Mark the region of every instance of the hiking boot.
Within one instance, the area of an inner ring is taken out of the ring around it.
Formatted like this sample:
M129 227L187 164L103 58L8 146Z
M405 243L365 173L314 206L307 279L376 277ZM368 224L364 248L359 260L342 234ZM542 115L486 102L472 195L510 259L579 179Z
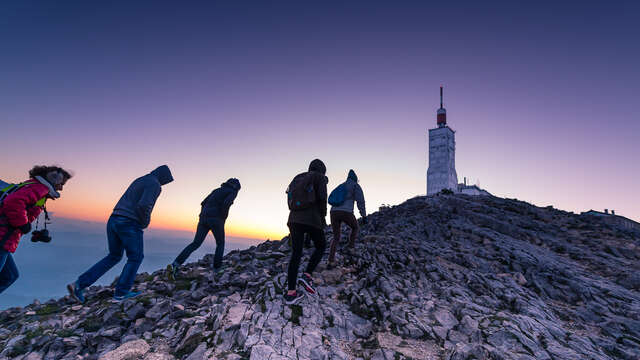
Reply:
M85 302L85 298L83 293L85 289L80 289L78 286L77 280L76 282L67 285L67 289L69 293L72 298L80 303L84 303Z
M224 273L224 269L223 267L215 268L214 266L213 271L213 273L218 276L223 274Z
M122 301L128 299L133 298L141 294L141 292L140 292L131 291L126 294L122 295L115 295L114 293L113 299L116 301Z
M302 284L306 291L311 294L315 294L316 292L313 282L312 278L308 275L304 272L301 277L297 281Z
M166 271L167 277L169 281L175 281L177 277L177 272L178 274L179 267L177 264L173 263L168 265L167 264Z
M299 293L296 292L296 294L292 295L287 294L289 293L285 293L284 298L286 304L288 305L292 305L296 303L303 298L304 295L301 293Z

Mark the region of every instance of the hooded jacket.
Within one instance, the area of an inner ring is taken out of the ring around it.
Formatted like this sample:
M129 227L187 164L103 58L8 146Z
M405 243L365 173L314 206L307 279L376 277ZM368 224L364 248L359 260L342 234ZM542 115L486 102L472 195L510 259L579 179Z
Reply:
M39 215L43 209L44 199L59 197L59 195L50 183L39 175L38 177L25 181L29 184L23 186L14 192L6 196L0 209L0 245L5 250L12 253L16 252L22 233L18 228L26 224L34 221Z
M154 170L149 174L138 178L134 180L119 200L114 209L112 215L117 215L126 217L137 221L143 229L149 226L152 211L156 201L161 192L161 186L172 182L173 178L170 170L167 165L162 165Z
M214 190L202 201L201 205L202 207L200 215L200 219L212 218L216 218L224 220L228 217L229 208L233 203L241 187L239 180L234 178L231 178L224 183L218 188Z
M327 203L327 179L325 175L326 171L326 167L322 161L317 158L310 163L308 171L313 177L312 182L317 196L313 207L301 210L292 210L290 212L287 224L304 224L312 226L321 230L326 225Z
M358 179L357 176L353 170L350 170L347 179L344 183L347 191L346 195L345 200L341 205L337 206L332 206L331 211L343 211L353 213L354 211L354 202L357 202L359 212L362 218L366 216L366 212L364 195L362 189L358 183Z

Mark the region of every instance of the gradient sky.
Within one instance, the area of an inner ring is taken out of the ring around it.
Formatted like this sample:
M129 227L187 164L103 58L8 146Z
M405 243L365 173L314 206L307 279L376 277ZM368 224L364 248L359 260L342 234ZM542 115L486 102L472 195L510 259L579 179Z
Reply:
M526 2L328 1L212 1L200 2L128 1L13 1L0 3L0 63L1 179L19 182L33 164L58 163L76 173L59 199L48 207L61 216L104 221L127 186L135 178L166 162L177 180L164 188L153 215L152 227L193 230L202 198L229 177L239 177L243 186L227 222L227 234L259 238L278 238L287 233L285 189L292 176L305 170L310 160L319 157L327 164L330 189L343 181L350 167L359 174L370 211L426 192L427 130L434 127L439 85L444 83L449 125L457 132L456 166L460 182L465 176L497 196L509 197L577 212L608 208L640 222L638 101L640 94L640 10L637 1Z

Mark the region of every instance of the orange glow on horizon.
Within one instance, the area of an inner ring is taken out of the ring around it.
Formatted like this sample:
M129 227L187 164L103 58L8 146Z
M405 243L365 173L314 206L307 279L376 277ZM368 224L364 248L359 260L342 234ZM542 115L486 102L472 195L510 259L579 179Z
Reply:
M246 226L226 224L225 228L225 232L227 236L243 238L254 240L279 240L288 234L275 231L267 231L250 226ZM195 232L197 221L182 219L174 219L164 218L160 217L153 218L149 228L177 231ZM96 222L106 222L109 217L102 214L86 213L82 216L72 213L61 211L56 211L55 215L61 217L77 220Z

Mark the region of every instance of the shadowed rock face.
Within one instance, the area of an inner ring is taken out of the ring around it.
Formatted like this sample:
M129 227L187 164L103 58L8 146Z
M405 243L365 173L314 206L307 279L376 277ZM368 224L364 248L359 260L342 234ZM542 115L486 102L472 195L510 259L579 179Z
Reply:
M136 288L144 292L141 297L120 303L111 303L112 289L95 286L88 291L88 303L80 307L66 298L0 312L0 358L37 359L271 359L640 359L640 234L617 229L596 218L583 217L549 208L538 208L520 201L496 198L440 195L431 197L419 197L371 215L354 250L339 248L338 267L328 270L321 264L315 275L319 296L307 295L297 306L285 306L281 300L290 250L287 238L228 254L225 258L226 271L215 276L210 269L212 256L184 267L176 282L168 282L164 271L137 275ZM305 249L305 262L312 250Z

